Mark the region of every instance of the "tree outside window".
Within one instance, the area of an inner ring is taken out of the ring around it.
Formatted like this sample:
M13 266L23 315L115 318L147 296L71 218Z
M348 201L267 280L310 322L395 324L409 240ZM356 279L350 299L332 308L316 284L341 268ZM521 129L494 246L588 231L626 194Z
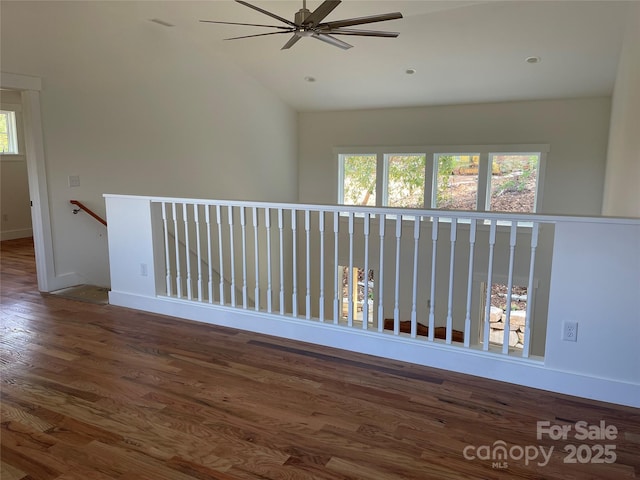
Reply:
M377 160L376 155L344 155L341 162L343 166L342 203L346 205L351 205L376 206L376 168Z
M408 208L424 208L424 197L425 175L426 155L423 154L419 155L391 155L387 157L387 169L386 190L387 196L385 206Z

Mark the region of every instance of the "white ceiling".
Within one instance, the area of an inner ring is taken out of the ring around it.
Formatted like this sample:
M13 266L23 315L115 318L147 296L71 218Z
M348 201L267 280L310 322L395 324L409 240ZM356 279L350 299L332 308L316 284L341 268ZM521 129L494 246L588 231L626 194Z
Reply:
M229 41L223 38L274 31L266 28L200 23L200 19L253 23L278 24L276 20L230 0L195 2L175 1L107 2L113 18L134 29L142 44L160 37L163 43L175 41L175 45L193 45L215 64L216 58L226 57L299 111L433 105L608 95L612 92L628 2L610 1L435 1L344 0L325 20L333 20L399 11L404 15L403 19L360 27L401 32L399 38L340 37L355 46L345 51L311 38L304 38L289 50L280 50L289 35L277 35ZM253 4L291 20L302 4L302 0L248 0ZM80 8L72 1L74 12L82 10L82 21L101 12L99 8ZM543 60L537 64L525 63L528 56L538 56ZM154 18L176 25L165 27L149 21ZM322 0L308 0L308 8L313 11ZM404 73L409 67L417 70L413 76ZM314 83L304 81L308 75L316 78ZM92 35L89 28L82 35Z

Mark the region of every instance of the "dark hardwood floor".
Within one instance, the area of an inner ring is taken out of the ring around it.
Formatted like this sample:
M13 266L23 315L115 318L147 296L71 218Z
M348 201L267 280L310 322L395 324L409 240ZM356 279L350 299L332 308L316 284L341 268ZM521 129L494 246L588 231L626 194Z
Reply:
M37 293L32 243L27 239L1 242L1 301L2 305L1 374L1 480L26 479L59 480L328 479L626 479L640 475L640 410L596 402L423 367L110 306L90 304ZM536 437L537 421L548 421L550 426L571 426L567 440ZM613 439L575 439L577 422L586 421L596 435L603 421ZM505 458L485 458L502 445L508 449ZM542 455L552 451L545 465Z

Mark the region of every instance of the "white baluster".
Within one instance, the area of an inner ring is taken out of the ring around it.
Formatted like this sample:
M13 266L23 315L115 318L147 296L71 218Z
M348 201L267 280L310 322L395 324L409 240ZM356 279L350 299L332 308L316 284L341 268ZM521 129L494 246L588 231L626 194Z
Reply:
M247 274L247 263L246 240L246 226L245 207L242 206L238 208L240 212L241 230L242 256L242 296L243 308L246 309L248 308L248 297Z
M454 276L455 254L455 250L457 235L457 218L452 218L450 229L450 243L451 241L450 256L449 285L448 290L448 307L447 320L446 343L451 344L452 340L453 320L452 320Z
M435 298L436 276L437 241L438 237L439 217L432 217L432 254L431 277L429 309L428 341L434 341L435 323Z
M510 323L511 305L513 282L513 275L515 251L517 236L517 221L511 221L510 244L509 265L508 270L507 292L506 303L506 310L504 324L504 333L502 353L507 355L509 351Z
M324 289L325 285L325 262L324 258L325 254L325 215L324 211L319 211L318 223L319 227L320 243L320 266L319 264L320 273L319 306L319 313L320 321L324 323L325 317L324 307L325 295Z
M271 224L270 209L265 207L265 224L266 232L267 254L267 310L270 314L272 311L272 260L271 237Z
M354 247L353 243L354 233L354 217L353 212L349 212L348 217L349 252L348 286L347 307L347 321L349 327L353 326L354 308L353 288L354 284L353 272L354 268L353 257L353 253Z
M400 267L401 245L402 223L402 215L396 215L396 229L395 233L396 239L395 280L394 305L393 317L394 319L394 334L397 335L399 334L400 321L399 316L399 301L400 279Z
M379 236L380 240L379 245L380 250L379 253L379 269L378 292L378 331L382 332L384 328L384 319L383 296L384 290L383 286L384 280L384 240L385 234L386 214L379 214Z
M176 263L176 288L177 298L182 298L182 285L181 266L180 257L179 238L179 234L176 203L172 203L172 212L174 227L174 247Z
M527 301L525 323L524 340L522 356L527 359L530 354L530 342L531 332L532 316L534 297L534 287L536 250L538 242L539 228L539 223L534 223L532 227L531 238L531 250L527 296Z
M185 202L183 205L183 217L185 240L185 253L186 275L187 296L188 300L192 300L192 285L191 266L190 243L189 233L188 226L188 206Z
M339 239L338 235L339 229L339 213L334 211L334 261L335 275L334 288L333 311L333 323L337 324L339 320L339 292L341 278L340 280L339 276L338 249Z
M305 210L304 214L305 222L306 253L306 300L305 305L306 319L311 319L311 286L310 263L310 258L311 254L310 249L310 214L309 210Z
M494 248L496 237L496 220L492 219L490 222L489 247L489 253L488 268L485 304L485 315L483 327L484 328L483 343L483 350L488 351L489 347L490 321L491 298L493 267Z
M419 252L419 243L420 233L421 217L416 215L414 218L414 251L413 262L412 295L411 322L411 337L414 338L417 336L417 296L418 278L419 264L418 260Z
M230 250L230 269L231 283L230 288L231 302L231 306L236 307L236 293L235 270L235 251L234 232L234 221L233 208L230 204L228 207L228 222L229 228Z
M210 210L210 206L205 204L205 219L207 231L207 252L208 284L208 299L209 303L213 303L214 299L213 290L213 266L212 243L211 233Z
M474 261L475 243L476 241L477 219L470 219L470 229L469 240L470 244L469 249L469 262L467 288L467 297L466 310L464 334L464 346L469 348L470 344L471 322L471 311L472 297L473 279Z
M298 317L298 302L297 279L297 212L294 208L291 212L292 245L292 314L294 317Z
M283 213L282 209L278 209L278 219L279 237L280 243L279 241L280 254L279 258L280 268L280 298L279 296L280 304L280 314L284 316L285 310L285 303L284 282L284 260L283 219Z
M168 225L166 211L166 202L161 203L162 212L163 228L165 248L165 262L166 284L167 296L171 296L172 294L171 264L169 242Z
M197 282L198 290L198 301L201 302L202 300L202 247L200 237L200 205L193 203L193 217L195 221L196 225L196 255L198 258L198 284Z
M257 207L252 207L253 215L254 242L255 280L254 299L255 306L255 310L259 312L260 306L260 291L259 284L260 280L259 267L259 235L258 228L259 224L258 217L258 211Z
M203 298L202 268L201 241L199 206L196 204L193 205L194 213L196 240L197 270L197 279L198 301L202 302Z
M364 246L364 289L363 310L362 327L365 331L368 328L369 314L368 295L369 285L369 245L370 223L370 214L365 212L363 222Z
M225 305L224 277L224 265L223 244L222 221L222 214L220 205L216 205L216 217L218 232L219 254L219 271L220 279L219 283L220 301L221 306Z

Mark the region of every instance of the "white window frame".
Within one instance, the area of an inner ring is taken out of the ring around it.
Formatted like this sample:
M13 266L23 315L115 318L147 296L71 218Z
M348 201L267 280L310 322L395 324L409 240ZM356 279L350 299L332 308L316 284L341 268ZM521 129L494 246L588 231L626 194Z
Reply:
M489 211L491 172L489 161L493 155L511 154L516 155L539 154L535 201L533 214L540 212L544 188L544 177L547 156L550 150L550 144L500 144L498 145L453 145L397 146L393 147L383 146L363 146L337 147L332 150L338 161L338 203L343 204L344 166L344 157L352 155L375 155L377 159L376 172L376 207L384 207L388 197L386 189L387 166L389 157L395 155L425 155L425 190L424 194L425 202L431 201L423 207L429 210L438 210L435 206L435 195L436 187L434 183L437 177L437 168L436 155L448 154L453 155L480 155L478 178L478 190L476 202L476 212Z

